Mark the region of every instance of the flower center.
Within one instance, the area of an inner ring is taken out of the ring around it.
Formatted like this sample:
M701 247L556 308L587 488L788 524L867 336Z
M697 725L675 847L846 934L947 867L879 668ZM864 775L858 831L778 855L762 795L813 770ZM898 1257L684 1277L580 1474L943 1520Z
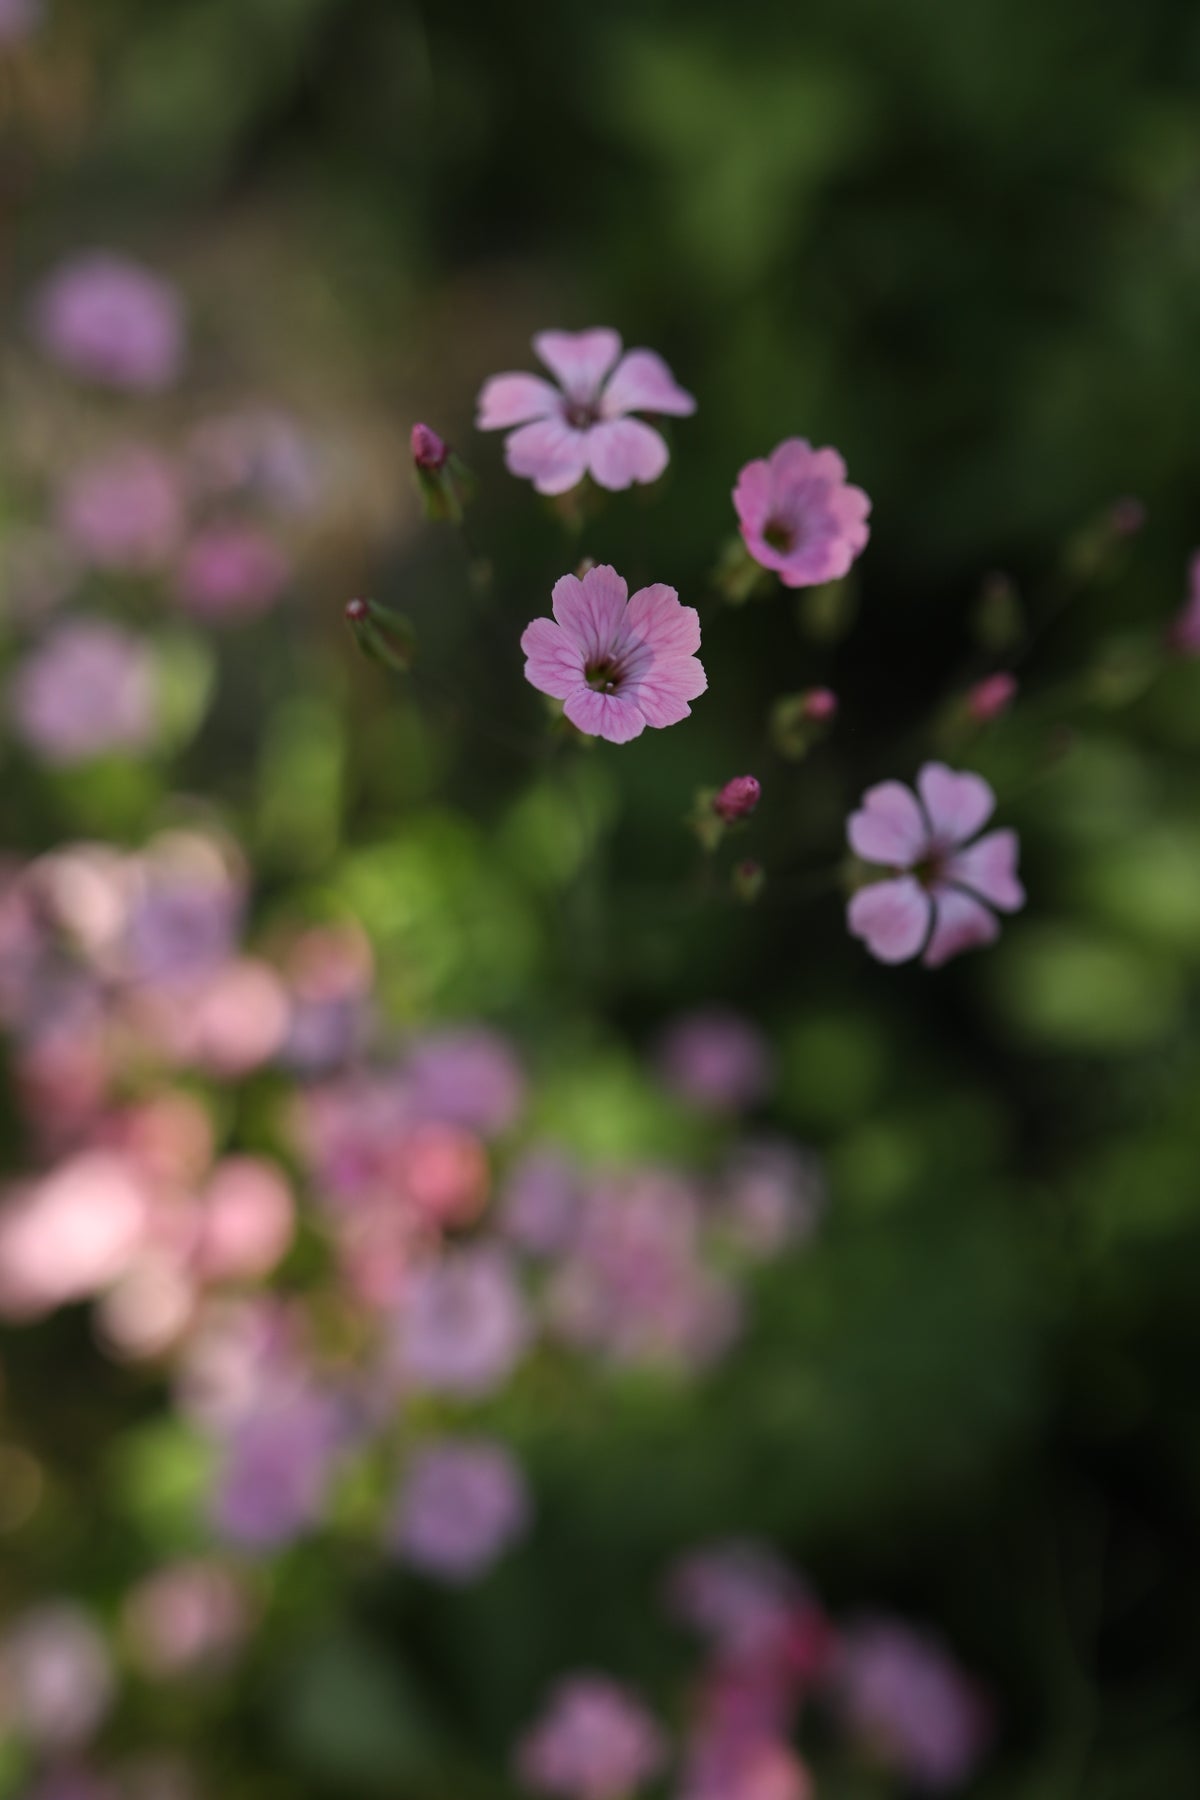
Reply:
M591 400L568 396L565 406L565 420L573 429L586 430L597 422L599 415L595 403Z
M611 656L595 659L588 662L585 668L585 678L589 687L595 691L603 693L612 693L616 691L622 677L622 670L617 660Z
M944 878L944 857L940 852L934 851L912 867L911 873L926 891L932 891Z
M763 539L769 547L783 554L790 554L796 547L799 535L795 527L787 521L772 518L763 529Z

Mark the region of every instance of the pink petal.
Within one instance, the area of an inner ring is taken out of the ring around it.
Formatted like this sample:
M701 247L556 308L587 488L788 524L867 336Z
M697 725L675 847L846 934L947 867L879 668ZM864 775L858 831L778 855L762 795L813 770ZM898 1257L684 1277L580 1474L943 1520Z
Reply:
M851 934L863 940L871 954L884 963L897 963L911 959L920 949L930 928L931 900L913 877L904 876L864 887L854 894L848 905L847 920Z
M528 626L521 639L521 647L526 656L525 677L539 691L564 700L583 679L584 659L577 644L552 620L539 618Z
M707 676L697 657L688 656L654 663L648 675L631 689L629 697L642 713L648 726L660 728L680 722L691 713L689 702L707 690Z
M846 470L843 458L833 449L814 450L809 441L802 438L793 438L784 441L773 451L769 460L772 476L779 485L791 486L800 481L823 481L832 485L844 480Z
M652 350L636 349L626 353L607 382L602 400L602 411L608 419L636 411L683 416L691 415L697 409L694 397L676 383L666 362Z
M700 647L700 624L697 609L680 604L676 590L665 584L657 583L637 591L629 601L626 617L626 628L629 634L647 642L661 656L691 656Z
M573 575L564 576L555 585L552 595L554 616L570 640L577 645L585 662L599 659L612 653L623 631L626 605L627 585L611 565L599 565L587 572L581 580Z
M856 854L867 861L902 868L911 867L922 859L929 849L929 835L927 823L912 791L899 781L887 781L871 788L864 794L862 807L848 819L847 833L850 844Z
M934 901L935 923L923 960L926 967L938 967L963 951L991 943L999 934L999 924L993 913L979 901L957 889L938 887Z
M992 814L995 806L995 797L991 788L980 776L970 773L957 773L940 763L928 763L918 773L917 786L928 816L934 839L940 847L951 847L964 843L978 831Z
M767 522L772 502L773 490L769 463L764 459L759 459L744 466L740 472L733 494L734 506L743 530L753 533L760 532Z
M533 347L540 360L551 370L566 392L574 398L591 401L597 397L601 384L621 353L621 339L617 332L608 328L600 328L577 333L546 331L534 336Z
M650 426L635 418L624 418L595 424L587 433L588 465L593 478L599 486L615 491L627 488L632 482L647 483L657 480L669 462L668 448L662 436Z
M639 736L645 727L646 721L639 707L630 699L614 694L602 693L583 686L567 699L564 708L565 715L578 729L589 735L601 737L615 743L623 743Z
M1015 831L1005 829L990 832L956 854L948 863L945 870L946 879L961 887L965 887L1001 911L1017 911L1025 902L1025 891L1017 875L1019 841Z
M548 496L566 492L582 480L587 464L587 435L570 427L560 419L546 417L521 427L507 438L505 448L506 463L511 473L533 480L536 490Z
M480 430L503 429L557 414L561 408L561 396L556 388L539 376L523 373L504 373L492 377L485 383L478 396L476 426Z

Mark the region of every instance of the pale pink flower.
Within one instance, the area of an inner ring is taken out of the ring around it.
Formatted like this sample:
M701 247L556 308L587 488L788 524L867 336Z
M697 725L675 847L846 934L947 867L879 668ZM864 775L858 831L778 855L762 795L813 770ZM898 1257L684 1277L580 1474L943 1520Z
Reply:
M117 1280L129 1266L142 1243L147 1221L147 1192L139 1175L123 1158L103 1150L87 1150L58 1164L51 1172L15 1190L0 1207L0 1315L12 1318L35 1317L60 1305L89 1296Z
M405 1477L388 1534L392 1549L412 1564L443 1580L464 1584L482 1575L527 1528L531 1506L521 1469L503 1445L483 1438L464 1438L425 1445L417 1451Z
M280 1167L266 1159L248 1155L230 1155L218 1161L202 1197L202 1215L197 1256L197 1273L206 1280L252 1280L269 1274L283 1258L291 1244L295 1227L295 1207L291 1189Z
M174 289L135 262L102 251L80 255L54 270L34 295L33 328L41 347L55 361L78 376L118 388L153 390L169 386L178 374L184 353L185 327L182 307Z
M108 751L142 749L154 735L159 717L155 661L148 645L119 628L100 620L76 619L57 624L17 668L10 690L13 724L24 742L49 762L63 765L84 761Z
M725 1236L744 1255L756 1258L772 1256L789 1244L810 1238L829 1198L819 1158L782 1139L762 1139L743 1143L735 1150L722 1181L718 1196L718 1215Z
M702 1733L691 1748L678 1800L812 1800L816 1791L808 1770L787 1743L769 1735L749 1736Z
M71 1601L57 1600L43 1603L18 1617L0 1640L0 1706L3 1726L11 1726L40 1747L62 1750L78 1747L93 1735L112 1704L115 1684L106 1643L91 1616Z
M748 463L740 472L733 496L743 539L752 557L766 568L776 571L785 587L800 587L819 584L844 577L868 541L870 501L864 491L847 483L845 462L833 448L813 449L806 439L794 438L782 442L767 458Z
M936 1639L891 1618L863 1619L845 1634L835 1675L835 1698L845 1724L862 1745L880 1761L922 1787L936 1791L958 1787L970 1777L991 1737L991 1712L981 1694Z
M667 1599L675 1618L697 1630L723 1658L754 1656L778 1645L785 1636L805 1590L786 1563L768 1548L752 1540L733 1539L709 1545L684 1555L674 1566L668 1578Z
M538 690L563 701L565 716L582 732L621 744L639 736L646 726L667 727L690 716L690 703L706 690L706 675L695 653L701 642L697 610L682 606L674 589L661 583L641 589L628 599L627 584L609 564L589 569L582 580L573 575L562 576L553 589L554 621L540 617L528 626L521 639L526 679Z
M726 1112L740 1112L764 1098L771 1085L773 1072L769 1048L761 1033L749 1021L730 1009L715 1007L694 1011L678 1018L661 1037L656 1059L661 1078L674 1092L698 1106Z
M137 1665L152 1678L172 1679L201 1670L208 1671L226 1667L247 1636L253 1618L245 1585L231 1566L214 1558L170 1562L139 1581L126 1596L121 1620Z
M473 1397L490 1393L504 1384L524 1354L529 1336L529 1320L508 1256L498 1249L481 1245L449 1252L415 1272L400 1308L398 1351L399 1370L406 1383L429 1391Z
M662 435L632 413L687 416L695 411L695 399L677 384L663 359L648 349L635 349L622 354L622 341L617 331L601 328L577 333L546 331L533 339L534 351L554 376L558 386L537 375L504 373L487 380L478 399L477 427L482 430L512 430L505 444L506 463L512 474L531 479L539 492L553 496L570 490L588 474L600 486L613 491L656 480L665 470L670 455Z
M269 609L281 596L291 577L291 563L280 544L262 529L247 523L212 524L195 536L185 550L177 575L178 600L191 616L215 623L254 617Z
M522 1780L529 1788L569 1800L626 1800L659 1772L667 1758L667 1744L659 1725L634 1695L617 1683L600 1675L582 1673L562 1680L552 1692L546 1712L517 1748L517 1767Z
M168 458L142 445L126 445L81 467L69 477L58 499L58 522L63 535L83 562L117 573L146 574L161 569L169 561L183 530L183 497L175 471Z
M1017 875L1019 840L1013 830L999 830L976 836L993 812L996 798L987 782L974 773L956 773L940 763L928 763L918 772L917 793L898 781L886 781L866 791L861 808L848 821L848 838L855 853L865 861L890 867L892 876L859 889L848 903L848 927L877 959L891 964L908 960L922 952L926 967L936 967L965 950L993 942L1000 929L994 910L1013 913L1025 903L1025 893Z
M314 447L297 421L285 412L264 406L252 406L204 420L189 437L185 450L193 492L201 501L240 495L290 517L309 511L320 492L320 474Z

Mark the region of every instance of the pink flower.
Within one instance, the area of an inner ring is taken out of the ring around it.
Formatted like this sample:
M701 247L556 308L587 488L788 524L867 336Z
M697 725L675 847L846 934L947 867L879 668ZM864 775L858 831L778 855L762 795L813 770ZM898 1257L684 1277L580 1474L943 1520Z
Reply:
M782 442L767 459L751 462L741 470L733 496L743 539L752 557L764 567L777 571L784 585L798 588L843 578L868 541L870 502L863 490L847 484L844 460L833 448L814 450L805 439L795 438Z
M73 373L112 387L146 390L164 389L175 380L182 362L185 333L183 313L177 294L170 286L134 262L102 251L78 256L52 273L34 295L33 329L42 348L55 361Z
M122 1276L143 1242L147 1218L147 1197L144 1182L125 1159L104 1150L88 1150L58 1164L51 1172L13 1192L0 1207L0 1317L30 1318L97 1292Z
M997 672L982 679L968 690L966 697L966 709L971 719L979 723L986 723L1002 715L1011 705L1016 695L1018 686L1015 676L1006 672Z
M712 801L713 810L723 822L730 824L748 816L755 810L761 797L761 785L755 776L747 775L732 778L717 792Z
M1000 930L993 909L1011 913L1024 905L1025 893L1017 876L1018 838L1012 830L1000 830L975 838L994 810L995 797L988 783L974 773L956 773L940 763L929 763L918 773L917 794L900 782L887 781L866 791L862 807L848 820L848 837L853 851L865 861L890 866L893 876L861 888L848 903L848 926L878 960L890 963L905 961L922 952L925 966L936 967L965 950L993 942Z
M1191 559L1188 572L1188 597L1184 606L1168 628L1167 637L1168 647L1182 655L1190 657L1200 656L1200 552L1196 552Z
M700 1107L738 1113L762 1099L772 1085L771 1055L760 1031L733 1010L715 1007L687 1013L676 1020L663 1036L656 1056L662 1080L676 1093Z
M751 1540L733 1539L715 1543L685 1555L674 1565L668 1580L667 1600L676 1618L700 1632L724 1658L751 1656L778 1645L785 1637L803 1590L788 1566L769 1549Z
M507 1256L500 1250L481 1245L448 1253L415 1272L402 1304L398 1347L401 1376L414 1386L433 1392L475 1397L492 1392L504 1384L524 1355L529 1335L529 1325L522 1296Z
M310 1391L283 1397L271 1396L237 1420L226 1449L226 1457L213 1502L213 1523L220 1536L249 1549L263 1549L290 1542L318 1522L345 1440L345 1422L337 1403L328 1395Z
M670 459L666 443L656 429L629 415L638 412L685 416L695 412L695 399L678 385L661 357L645 348L622 353L620 334L604 327L578 333L546 331L533 338L534 351L555 376L558 386L536 375L509 372L490 378L479 393L477 427L482 430L515 428L505 442L506 463L512 474L531 479L539 492L553 496L570 490L588 474L600 486L613 491L658 479Z
M11 1725L37 1745L49 1749L76 1748L94 1734L112 1704L115 1684L106 1644L91 1616L67 1600L47 1601L17 1618L0 1641L0 1692L4 1726Z
M248 1595L233 1568L215 1559L171 1562L138 1581L125 1599L122 1623L139 1668L153 1678L169 1679L226 1666L248 1634L252 1620Z
M666 1742L658 1725L633 1694L601 1675L580 1674L561 1681L553 1692L546 1713L518 1746L517 1763L521 1778L531 1789L573 1800L626 1800L661 1769L666 1759Z
M410 442L411 453L416 467L430 473L439 472L444 466L449 454L448 446L436 431L426 424L419 422L412 427Z
M10 692L13 722L22 740L49 762L63 765L84 761L111 750L141 749L154 734L158 712L154 663L148 646L116 626L97 620L77 619L57 624L17 669Z
M513 1048L503 1036L484 1027L466 1027L432 1032L419 1039L412 1051L407 1072L412 1084L412 1107L417 1115L467 1127L490 1137L499 1135L516 1123L526 1101L526 1078Z
M865 1619L845 1634L836 1677L836 1699L847 1727L880 1762L930 1790L958 1787L970 1777L991 1735L989 1709L978 1691L935 1639L890 1618Z
M79 557L97 568L132 574L150 573L166 565L175 548L183 528L183 505L179 482L169 461L153 450L131 444L79 468L68 480L58 502L58 519L61 532Z
M0 47L18 43L31 35L41 23L43 18L43 0L0 0Z
M289 559L276 540L254 525L214 524L197 535L186 548L177 576L178 595L185 610L194 616L215 623L256 616L277 602L292 575Z
M528 1492L520 1469L503 1445L484 1439L462 1439L427 1445L417 1453L407 1475L390 1532L391 1546L411 1563L433 1575L452 1582L468 1582L480 1576L526 1529L530 1510Z
M706 675L696 655L701 640L697 610L682 606L674 589L660 583L641 589L628 600L626 583L610 565L599 565L580 578L567 574L554 585L553 598L554 621L541 618L530 624L521 638L526 678L537 690L563 700L565 716L581 731L619 744L632 740L648 725L659 728L680 722L690 714L690 702L706 691Z
M582 1195L579 1171L569 1158L551 1147L529 1149L510 1170L503 1193L499 1226L506 1237L530 1256L551 1256L565 1251L572 1242L578 1222Z

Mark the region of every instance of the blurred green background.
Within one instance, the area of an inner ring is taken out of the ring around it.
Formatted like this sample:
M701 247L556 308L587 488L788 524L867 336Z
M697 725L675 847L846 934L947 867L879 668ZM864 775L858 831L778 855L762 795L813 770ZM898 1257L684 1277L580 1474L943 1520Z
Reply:
M1200 475L1200 12L1180 0L812 0L806 5L542 0L59 0L36 64L0 76L0 228L12 331L9 394L24 381L23 295L65 248L109 243L175 275L193 306L196 393L268 391L347 442L346 505L314 548L308 609L219 645L220 697L170 779L182 793L212 790L259 868L264 917L294 894L354 911L372 933L397 1017L481 1012L513 1026L542 1069L567 1068L543 1104L605 1148L656 1150L672 1131L640 1093L632 1055L680 1007L725 1000L764 1024L781 1060L775 1119L826 1154L834 1200L819 1249L763 1278L744 1348L697 1390L525 1396L510 1424L536 1475L544 1526L532 1550L473 1593L432 1603L306 1551L290 1574L305 1632L221 1718L223 1793L443 1795L420 1771L426 1731L468 1747L454 1793L484 1795L538 1684L570 1660L656 1680L673 1652L646 1624L658 1572L679 1544L735 1530L774 1539L838 1605L885 1604L935 1622L1000 1697L1001 1742L972 1792L1002 1800L1183 1800L1200 1791L1200 1422L1196 1407L1200 1262L1200 674L1189 664L1143 674L1144 653L1183 598ZM995 949L937 974L877 967L846 937L836 877L844 817L864 787L939 750L945 698L995 663L978 634L978 598L995 570L1014 581L1032 636L1016 713L952 755L989 775L1022 838L1029 905ZM662 351L700 406L677 430L662 493L621 496L572 541L470 425L482 377L528 363L532 331L602 324ZM532 782L505 733L537 734L515 639L584 552L701 606L710 691L684 728ZM837 446L874 503L872 538L832 635L800 595L725 609L711 583L738 467L792 433ZM685 815L694 787L755 771L766 796L745 846L769 871L760 905L695 904ZM167 804L166 775L124 788L40 774L10 788L15 848L96 832L138 842ZM405 435L418 417L447 434L481 476L472 534L497 571L490 621L474 613L458 540L422 524L406 482ZM102 1521L64 1518L42 1554L115 1574L151 1475L114 1472L82 1430L72 1453ZM340 607L364 585L414 618L435 690L420 713L346 641ZM819 681L842 697L837 731L800 763L770 748L770 701ZM49 1379L72 1386L85 1340L67 1320L36 1350L13 1341L12 1404L31 1421ZM1146 530L1083 577L1084 537L1121 494L1145 500ZM84 1412L125 1417L146 1403L89 1374ZM580 873L598 844L609 881L604 918Z

